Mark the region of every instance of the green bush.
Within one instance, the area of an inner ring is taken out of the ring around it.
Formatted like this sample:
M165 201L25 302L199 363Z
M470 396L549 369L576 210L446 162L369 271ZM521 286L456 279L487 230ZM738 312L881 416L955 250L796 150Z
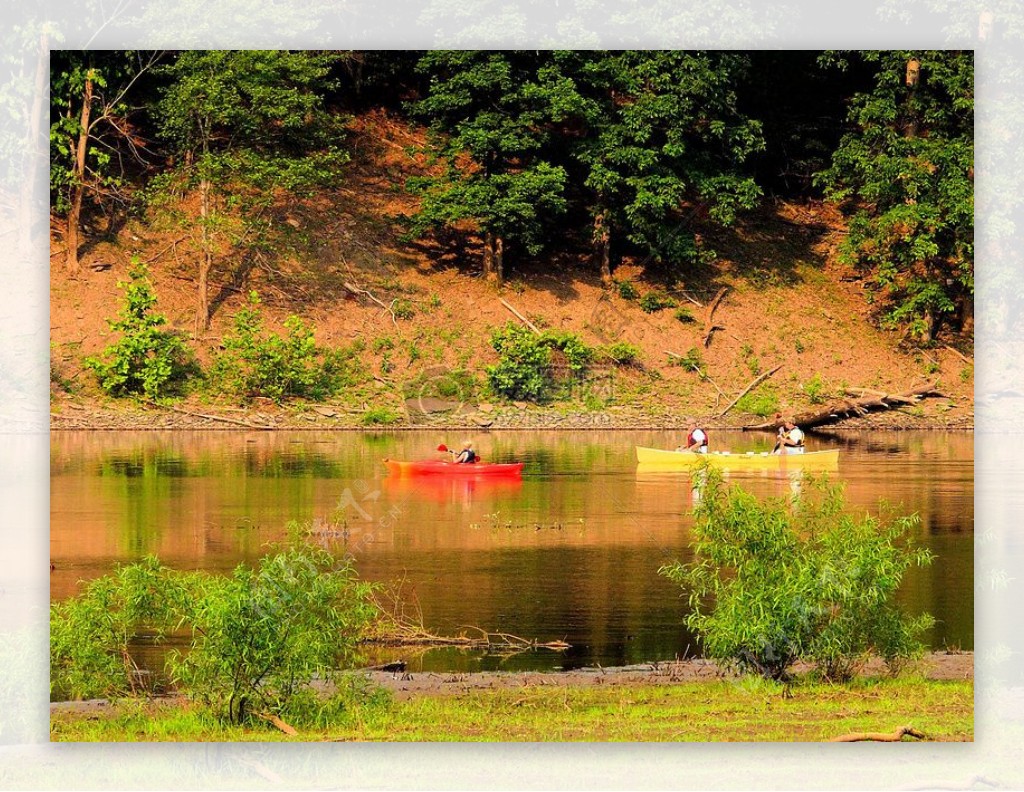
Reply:
M816 372L802 387L803 392L808 398L811 404L821 404L825 402L827 397L825 390L825 385L821 378L819 373Z
M279 402L291 396L320 401L356 383L360 377L360 368L353 349L328 350L317 346L313 331L297 316L289 316L284 323L286 333L284 337L264 330L259 295L252 291L247 305L234 316L234 331L224 337L224 350L217 358L213 367L214 379L223 390L248 398L262 396Z
M330 683L336 671L352 660L357 641L378 610L371 604L372 586L358 580L349 561L340 561L324 550L297 541L263 558L255 570L240 564L230 576L171 570L151 557L90 583L79 597L51 606L50 631L51 698L119 695L137 691L135 668L129 650L131 642L144 634L149 642L159 642L173 630L188 632L188 648L167 655L167 676L176 689L233 722L249 721L258 714L287 714L292 720L315 719L315 713L302 712L312 682Z
M639 293L635 286L630 281L619 281L617 284L617 289L620 297L626 300L632 301L637 299L639 297Z
M149 398L155 398L178 391L189 377L198 374L198 367L190 350L179 336L162 328L166 323L166 317L151 311L157 300L149 283L147 267L134 259L129 273L130 281L117 283L125 292L125 300L117 321L108 321L110 328L122 334L118 341L104 350L103 358L86 358L84 365L95 373L100 387L111 396L144 395Z
M688 323L695 323L696 319L688 309L681 307L674 312L674 317L680 322L685 324Z
M667 308L675 308L678 304L676 300L665 294L658 292L650 292L640 299L639 305L642 310L647 313L652 313L660 311Z
M486 368L489 384L496 394L511 399L540 401L550 396L555 385L554 381L556 353L564 358L570 377L583 376L595 357L595 350L584 343L577 335L567 332L547 331L538 335L521 326L509 323L494 332L491 341L499 356L499 363Z
M684 356L680 357L673 356L670 360L677 365L698 373L702 378L705 374L704 369L705 363L699 350L695 347L691 347Z
M404 298L400 298L395 301L392 308L392 311L397 319L411 319L415 314L415 310L411 301Z
M401 415L389 407L383 406L376 406L368 409L360 418L360 423L365 426L387 426L395 424L401 421Z
M869 516L855 518L846 512L842 488L823 479L806 481L808 492L795 501L780 498L761 501L736 486L726 486L719 471L706 467L697 473L701 496L695 511L693 562L664 565L659 571L688 591L691 610L685 624L699 635L705 656L773 679L786 679L793 664L804 660L830 681L850 679L870 656L881 656L893 674L924 649L916 637L935 622L927 614L911 619L893 602L906 570L913 565L927 565L933 558L927 550L912 548L907 537L918 521L917 515L897 518L885 524Z
M617 342L604 348L602 351L604 355L618 365L634 365L640 358L641 354L641 350L634 345L627 342Z
M740 411L763 417L773 415L779 411L779 399L775 389L768 385L763 385L746 394L738 401L736 406Z

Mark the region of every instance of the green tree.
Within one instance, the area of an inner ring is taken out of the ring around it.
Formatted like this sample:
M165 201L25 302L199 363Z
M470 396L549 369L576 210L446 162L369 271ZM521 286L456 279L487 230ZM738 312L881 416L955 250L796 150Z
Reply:
M468 222L483 236L483 268L487 278L500 281L503 277L506 244L516 244L530 254L537 254L547 241L545 233L552 219L565 211L565 169L540 157L541 151L553 133L551 96L537 77L537 71L545 56L535 52L436 51L425 54L418 64L419 71L430 78L427 95L413 106L413 112L430 124L432 151L445 165L441 174L409 180L409 187L422 199L421 208L411 219L411 233L419 236L430 230L458 227Z
M841 488L824 479L805 483L812 491L793 500L775 499L763 501L737 487L725 485L721 472L705 467L696 474L701 496L695 511L696 518L693 562L668 564L659 571L688 591L691 611L686 624L698 633L706 656L770 678L783 679L794 662L809 661L829 680L848 679L871 654L882 657L894 673L924 649L916 636L935 622L927 614L913 619L902 612L893 599L909 566L929 564L933 557L926 549L909 547L907 536L917 522L916 516L900 518L884 523L867 515L858 519L846 512Z
M143 153L147 145L136 130L133 117L137 112L131 101L146 76L163 56L157 51L54 51L51 66L50 182L52 210L67 217L65 267L72 276L79 272L79 235L85 195L89 193L100 203L127 202L124 191L128 178L128 162L146 165Z
M209 277L216 258L240 257L259 249L269 231L268 210L285 195L294 196L311 187L332 184L347 156L338 145L343 136L342 117L327 111L325 97L335 84L331 69L345 56L337 53L274 51L184 51L160 72L168 81L157 108L163 137L170 142L180 165L162 187L166 190L198 190L200 246L198 272L197 333L210 326Z
M105 350L102 358L87 358L84 363L95 372L102 389L113 396L144 395L150 398L157 398L178 386L198 370L191 351L177 334L165 329L166 317L152 311L157 300L149 281L147 267L135 260L129 274L131 280L117 284L125 291L124 303L117 320L107 322L111 329L121 334L120 339Z
M974 146L974 69L972 52L944 51L893 51L825 56L825 60L843 65L848 57L859 57L877 66L874 88L853 97L849 115L851 127L833 155L831 167L817 176L830 199L841 203L850 215L850 229L841 251L847 260L866 270L885 298L886 319L906 323L922 340L931 341L943 316L956 316L959 331L969 330L973 320L974 267L973 190Z
M744 163L764 145L759 121L744 116L738 106L737 84L749 66L749 58L742 53L655 51L596 52L555 52L552 67L543 73L565 122L567 144L573 161L574 187L578 173L581 197L592 222L591 238L604 282L611 283L612 248L619 237L637 246L653 260L678 268L692 267L714 253L700 250L687 218L699 212L724 225L732 224L739 210L752 208L761 194L752 177L743 171Z

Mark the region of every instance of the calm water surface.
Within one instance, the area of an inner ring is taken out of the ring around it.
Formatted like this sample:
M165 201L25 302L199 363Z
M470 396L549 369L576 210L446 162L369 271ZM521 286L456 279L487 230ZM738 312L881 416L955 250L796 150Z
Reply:
M72 596L85 581L152 552L173 567L224 571L259 558L267 543L285 538L290 520L326 527L320 536L339 555L352 554L364 579L401 583L402 593L428 629L446 635L470 625L543 641L562 639L573 645L567 653L527 653L509 659L438 650L416 658L396 649L416 669L569 668L598 663L607 666L666 659L696 651L682 624L687 609L678 589L656 573L662 563L689 558L692 497L685 474L637 474L633 446L675 447L679 434L660 431L549 432L511 431L479 434L475 445L486 461L526 461L522 482L388 479L381 459L429 459L440 441L454 447L463 436L427 431L389 433L319 432L173 432L57 432L51 439L51 593L54 600ZM841 447L838 478L846 483L850 508L878 515L881 501L921 517L917 538L938 556L932 567L909 572L901 596L908 610L931 612L939 621L928 638L932 646L973 648L974 462L972 433L900 432L820 436L810 439L812 448ZM779 474L730 475L730 480L763 496L785 496L801 484ZM769 435L722 431L713 433L715 446L739 451L768 449Z

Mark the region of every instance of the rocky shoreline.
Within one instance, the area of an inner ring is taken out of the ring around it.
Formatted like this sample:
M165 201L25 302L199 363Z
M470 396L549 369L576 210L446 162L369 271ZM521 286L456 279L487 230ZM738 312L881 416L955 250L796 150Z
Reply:
M268 401L258 403L247 409L206 405L181 405L167 406L150 403L111 406L88 401L63 400L51 404L50 430L136 431L149 430L317 430L370 430L391 431L433 429L469 431L500 430L682 430L686 428L687 415L630 407L611 407L601 412L539 407L523 404L507 406L457 404L452 409L420 409L420 405L406 405L406 411L393 423L378 425L364 423L364 412L337 405L280 406ZM824 431L974 430L974 411L959 414L917 414L906 411L892 410L847 419L819 428ZM741 429L762 420L749 416L697 416L708 429Z

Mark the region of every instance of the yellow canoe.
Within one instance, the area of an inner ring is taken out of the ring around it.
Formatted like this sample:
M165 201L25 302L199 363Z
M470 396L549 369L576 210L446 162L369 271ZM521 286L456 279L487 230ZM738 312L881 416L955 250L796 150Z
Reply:
M807 470L830 471L838 469L839 449L834 449L793 454L772 454L768 452L757 453L753 452L744 453L714 452L700 454L687 451L677 451L640 447L636 447L637 462L646 470L680 470L695 467L705 460L714 466L732 470Z

